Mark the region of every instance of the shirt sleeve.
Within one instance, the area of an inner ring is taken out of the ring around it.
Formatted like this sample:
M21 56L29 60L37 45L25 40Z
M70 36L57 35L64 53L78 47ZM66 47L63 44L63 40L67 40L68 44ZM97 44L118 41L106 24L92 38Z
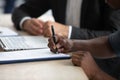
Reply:
M69 26L69 28L68 39L70 39L71 38L72 26Z
M118 31L110 35L108 39L110 44L114 51L119 57L120 55L120 31Z
M29 19L31 19L31 17L24 17L20 22L19 27L20 25L20 29L23 29L22 24L23 26L24 21L25 21Z

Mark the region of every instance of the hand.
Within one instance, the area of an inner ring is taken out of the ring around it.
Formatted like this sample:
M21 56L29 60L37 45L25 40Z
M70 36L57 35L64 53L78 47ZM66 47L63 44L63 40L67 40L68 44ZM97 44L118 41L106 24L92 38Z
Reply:
M40 20L33 18L31 19L26 20L23 24L23 30L24 30L33 35L42 35L43 33L43 26L44 22Z
M69 27L65 25L63 25L59 23L55 22L47 21L44 25L43 31L43 35L46 37L48 37L52 36L51 28L52 24L54 26L55 34L62 36L66 38L68 38Z
M94 80L92 79L97 76L95 75L100 72L100 69L99 68L92 57L89 52L81 51L77 51L79 52L74 52L72 56L72 61L74 65L82 67L84 71L90 80Z
M55 36L57 44L55 45L54 41L53 43L53 38L51 36L48 41L49 41L48 46L52 52L56 52L56 46L58 51L58 52L62 53L60 52L65 53L72 51L73 47L72 49L73 45L73 42L72 41L60 36L57 35Z

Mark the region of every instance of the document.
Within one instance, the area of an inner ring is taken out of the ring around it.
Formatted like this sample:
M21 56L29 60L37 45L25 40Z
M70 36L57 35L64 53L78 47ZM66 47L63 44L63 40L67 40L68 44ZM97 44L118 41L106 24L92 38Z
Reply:
M38 61L49 60L64 59L69 59L70 57L70 55L66 54L59 53L59 54L52 53L49 49L48 47L47 49L43 49L31 50L15 51L9 52L1 52L0 55L0 64L14 63L23 62Z
M1 27L0 25L0 36L14 36L18 35L18 33L8 28L5 27Z

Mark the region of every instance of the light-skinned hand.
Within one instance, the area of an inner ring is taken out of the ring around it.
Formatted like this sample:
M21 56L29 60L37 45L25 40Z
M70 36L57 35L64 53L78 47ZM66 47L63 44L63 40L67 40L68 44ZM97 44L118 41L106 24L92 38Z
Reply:
M55 22L50 21L46 21L48 22L45 22L43 29L43 34L45 37L49 37L52 36L51 26L53 25L54 27L55 34L62 36L66 38L68 38L69 28L68 26Z
M23 24L23 30L24 30L33 35L42 35L43 33L43 28L44 22L38 19L34 18L26 20Z

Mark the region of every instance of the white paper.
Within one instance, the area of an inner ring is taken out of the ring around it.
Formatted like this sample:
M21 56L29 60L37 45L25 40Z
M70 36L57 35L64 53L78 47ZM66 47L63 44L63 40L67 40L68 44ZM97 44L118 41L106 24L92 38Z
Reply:
M8 28L4 27L0 27L0 36L14 36L19 34L14 31Z

